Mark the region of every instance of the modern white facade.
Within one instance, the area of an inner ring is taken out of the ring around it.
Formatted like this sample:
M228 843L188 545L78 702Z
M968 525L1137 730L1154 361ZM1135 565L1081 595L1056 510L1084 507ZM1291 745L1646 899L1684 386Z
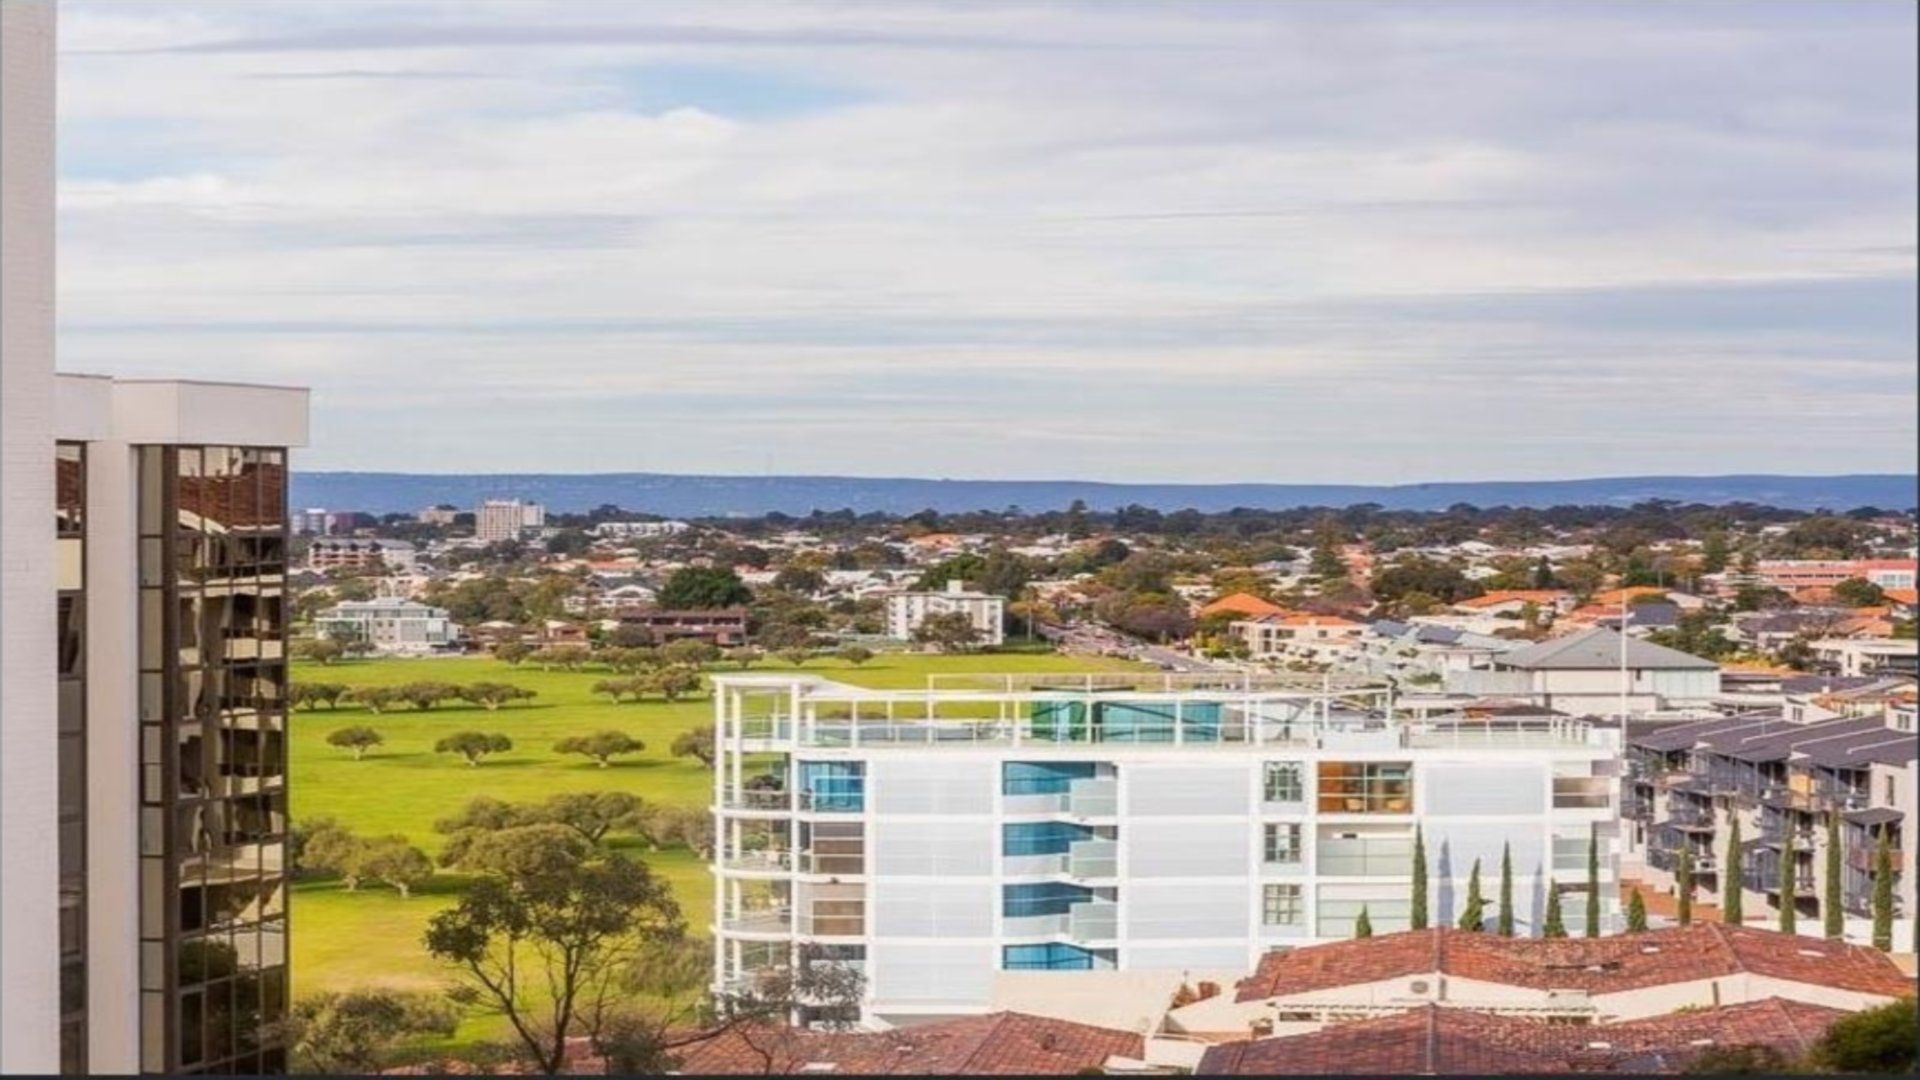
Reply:
M1270 676L1109 674L955 678L926 690L866 690L805 675L721 675L716 680L716 992L767 968L791 964L804 944L864 971L863 1021L879 1023L994 1010L1174 973L1244 973L1268 948L1348 937L1363 909L1378 932L1409 926L1415 825L1424 833L1431 916L1438 923L1456 919L1476 859L1485 896L1495 896L1503 848L1511 855L1520 932L1541 921L1548 881L1583 891L1590 842L1599 858L1602 924L1617 920L1615 861L1618 731L1567 718L1476 720L1394 713L1382 687ZM1571 927L1583 926L1584 894L1562 898Z
M448 650L459 640L459 628L451 619L448 610L406 599L381 598L365 601L344 601L315 615L314 632L321 637L344 642L364 642L379 653L393 655L419 655Z
M904 591L887 594L887 636L899 640L911 640L915 631L929 615L959 612L969 618L978 634L977 644L998 645L1004 642L1005 599L997 595L968 590L964 581L952 580L940 591Z

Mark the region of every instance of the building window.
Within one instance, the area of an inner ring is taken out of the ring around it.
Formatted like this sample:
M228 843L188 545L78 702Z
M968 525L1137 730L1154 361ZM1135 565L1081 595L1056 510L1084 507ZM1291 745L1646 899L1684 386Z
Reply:
M143 446L139 448L139 509L141 797L141 1068L144 1073L282 1073L287 1067L279 1030L287 1013L286 832L286 543L284 450L255 448Z
M1268 824L1264 826L1264 861L1268 863L1297 864L1302 859L1301 840L1302 833L1300 824L1288 823L1284 824Z
M86 763L87 743L86 682L86 449L84 444L62 442L56 446L55 509L56 564L58 581L56 632L57 682L57 801L58 927L61 1073L71 1075L87 1073L86 1045L88 1040L87 985Z
M1410 763L1352 762L1322 762L1319 767L1317 781L1318 809L1324 813L1407 814L1413 812L1413 794L1412 767Z
M1265 764L1264 779L1264 801L1272 803L1298 803L1304 800L1304 764L1300 762L1269 762Z
M1300 926L1303 921L1304 909L1302 887L1294 884L1268 884L1263 887L1262 912L1263 926Z

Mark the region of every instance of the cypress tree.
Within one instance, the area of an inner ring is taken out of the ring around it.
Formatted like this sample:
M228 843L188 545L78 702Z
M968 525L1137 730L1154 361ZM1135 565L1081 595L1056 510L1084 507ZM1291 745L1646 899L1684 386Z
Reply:
M1586 925L1585 937L1594 938L1600 936L1600 897L1599 864L1597 831L1590 829L1587 872L1587 887L1585 907Z
M1354 935L1356 939L1373 937L1373 930L1367 906L1363 906L1357 918L1354 928Z
M1484 916L1484 900L1482 894L1480 879L1480 862L1477 858L1472 865L1469 878L1467 894L1458 923L1459 928L1463 930L1478 931L1483 928Z
M1543 924L1542 936L1546 938L1565 938L1567 934L1563 921L1559 889L1550 879L1547 884L1547 904Z
M1690 849L1684 848L1680 851L1676 871L1677 920L1680 926L1690 926L1692 919L1694 884L1692 861Z
M1796 866L1797 856L1795 830L1789 816L1783 835L1779 876L1779 930L1783 933L1797 933L1797 883Z
M1739 816L1735 815L1732 820L1726 858L1721 869L1723 884L1722 921L1729 925L1740 925L1743 921L1742 883L1741 878L1741 832Z
M1831 940L1842 940L1844 933L1844 916L1842 894L1842 855L1838 811L1828 814L1824 868L1823 896L1821 903L1824 936Z
M1872 920L1872 945L1877 949L1890 952L1892 948L1893 896L1893 872L1888 830L1883 827L1880 831L1874 861L1871 904Z
M1635 888L1631 894L1627 912L1627 931L1632 932L1645 932L1648 928L1645 904L1639 889Z
M1423 832L1420 826L1416 825L1413 853L1411 909L1410 907L1410 928L1414 930L1428 929L1428 882Z
M1502 936L1513 937L1515 932L1513 902L1513 886L1510 843L1503 844L1498 900L1497 923L1498 933Z

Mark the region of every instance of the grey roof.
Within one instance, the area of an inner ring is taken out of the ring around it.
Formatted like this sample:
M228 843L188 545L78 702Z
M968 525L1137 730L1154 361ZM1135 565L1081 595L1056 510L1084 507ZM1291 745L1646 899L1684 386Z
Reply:
M1621 666L1621 635L1612 630L1596 627L1584 631L1538 643L1501 656L1494 662L1502 667L1532 670L1611 670ZM1680 670L1718 670L1716 662L1628 636L1626 648L1626 665L1629 669Z

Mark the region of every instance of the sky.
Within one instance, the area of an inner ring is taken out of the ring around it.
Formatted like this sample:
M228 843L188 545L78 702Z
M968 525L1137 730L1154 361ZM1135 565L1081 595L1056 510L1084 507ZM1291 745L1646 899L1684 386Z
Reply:
M1156 481L1399 482L1649 474L1911 472L1916 458L1916 5L1900 2L1449 3L730 3L94 2L61 3L59 344L62 370L310 385L315 431L298 467L426 472L710 472Z

